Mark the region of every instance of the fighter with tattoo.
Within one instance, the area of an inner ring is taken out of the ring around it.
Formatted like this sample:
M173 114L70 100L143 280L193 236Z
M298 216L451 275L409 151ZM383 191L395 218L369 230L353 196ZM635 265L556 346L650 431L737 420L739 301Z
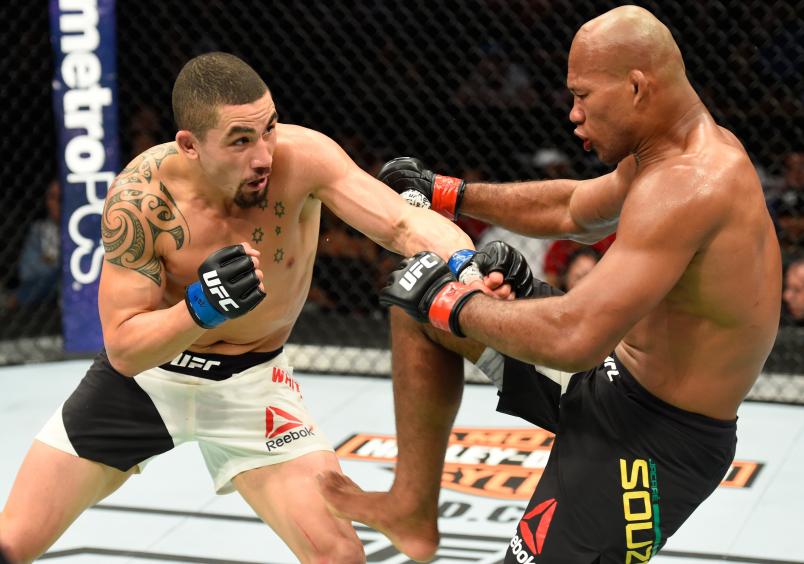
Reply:
M324 471L340 471L334 452L305 407L283 347L307 297L313 271L322 202L342 219L381 245L408 256L429 248L444 258L473 244L463 232L437 213L409 206L392 190L360 169L335 142L319 132L280 123L269 88L248 64L229 54L211 53L191 59L179 73L173 89L173 111L178 130L174 140L144 152L122 171L108 192L101 221L105 256L99 292L99 306L105 345L80 384L41 431L24 461L0 519L0 546L14 562L29 562L43 553L83 511L116 490L151 458L187 441L197 441L219 494L237 490L257 513L283 539L301 562L365 562L364 550L350 523L329 514L314 479Z

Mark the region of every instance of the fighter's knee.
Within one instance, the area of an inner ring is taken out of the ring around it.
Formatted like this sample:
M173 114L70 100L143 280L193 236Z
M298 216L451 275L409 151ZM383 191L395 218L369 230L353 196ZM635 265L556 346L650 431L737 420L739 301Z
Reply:
M1 563L3 556L10 564L26 564L33 561L43 553L47 548L37 535L35 531L14 519L6 512L2 512L0 516L0 558Z

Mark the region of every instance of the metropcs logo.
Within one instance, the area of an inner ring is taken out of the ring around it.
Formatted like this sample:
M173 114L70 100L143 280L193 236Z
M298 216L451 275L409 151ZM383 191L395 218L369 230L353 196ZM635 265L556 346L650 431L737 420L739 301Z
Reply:
M116 163L107 162L107 151L117 141L107 130L109 126L104 121L104 108L114 106L112 83L107 77L110 71L101 60L101 25L97 0L59 0L57 4L58 48L63 55L54 92L63 113L63 161L66 172L66 183L83 189L84 195L73 197L78 204L71 212L66 227L71 240L76 246L69 258L71 276L79 284L90 284L97 280L100 273L104 248L100 244L100 233L82 233L80 226L85 217L101 216L105 195L115 176Z
M269 440L265 442L269 453L274 449L279 448L297 440L311 436L316 436L313 428L305 425L300 419L286 411L275 406L268 406L265 411L265 420L266 430L265 435Z
M445 458L442 487L470 494L503 499L529 501L546 465L554 439L553 433L537 428L483 428L455 427L451 434ZM343 459L391 463L397 458L397 446L396 437L392 435L362 433L350 436L336 447L336 454ZM751 486L764 464L759 462L734 460L720 487L746 488Z

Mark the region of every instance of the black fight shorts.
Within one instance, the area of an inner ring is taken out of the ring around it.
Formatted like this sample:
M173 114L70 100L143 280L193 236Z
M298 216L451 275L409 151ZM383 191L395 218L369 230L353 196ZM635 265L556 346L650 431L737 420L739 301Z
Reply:
M487 349L477 365L500 387L498 411L520 417L557 435L548 463L511 541L504 562L508 564L592 564L636 563L648 561L723 479L733 459L736 446L736 421L722 421L681 410L660 400L643 388L616 358L610 357L596 369L572 375L535 367Z

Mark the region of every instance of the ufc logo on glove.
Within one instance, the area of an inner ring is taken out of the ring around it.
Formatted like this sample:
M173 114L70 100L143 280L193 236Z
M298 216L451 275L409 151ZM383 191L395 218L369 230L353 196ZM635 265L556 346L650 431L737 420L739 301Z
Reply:
M430 256L426 255L419 259L412 265L408 269L399 283L405 290L410 291L412 290L416 283L421 277L423 268L431 269L440 264Z
M239 308L238 304L231 298L225 288L221 284L216 271L212 270L203 274L203 278L210 292L216 295L220 298L218 301L219 306L225 311L229 311L228 305L234 306L234 308Z

